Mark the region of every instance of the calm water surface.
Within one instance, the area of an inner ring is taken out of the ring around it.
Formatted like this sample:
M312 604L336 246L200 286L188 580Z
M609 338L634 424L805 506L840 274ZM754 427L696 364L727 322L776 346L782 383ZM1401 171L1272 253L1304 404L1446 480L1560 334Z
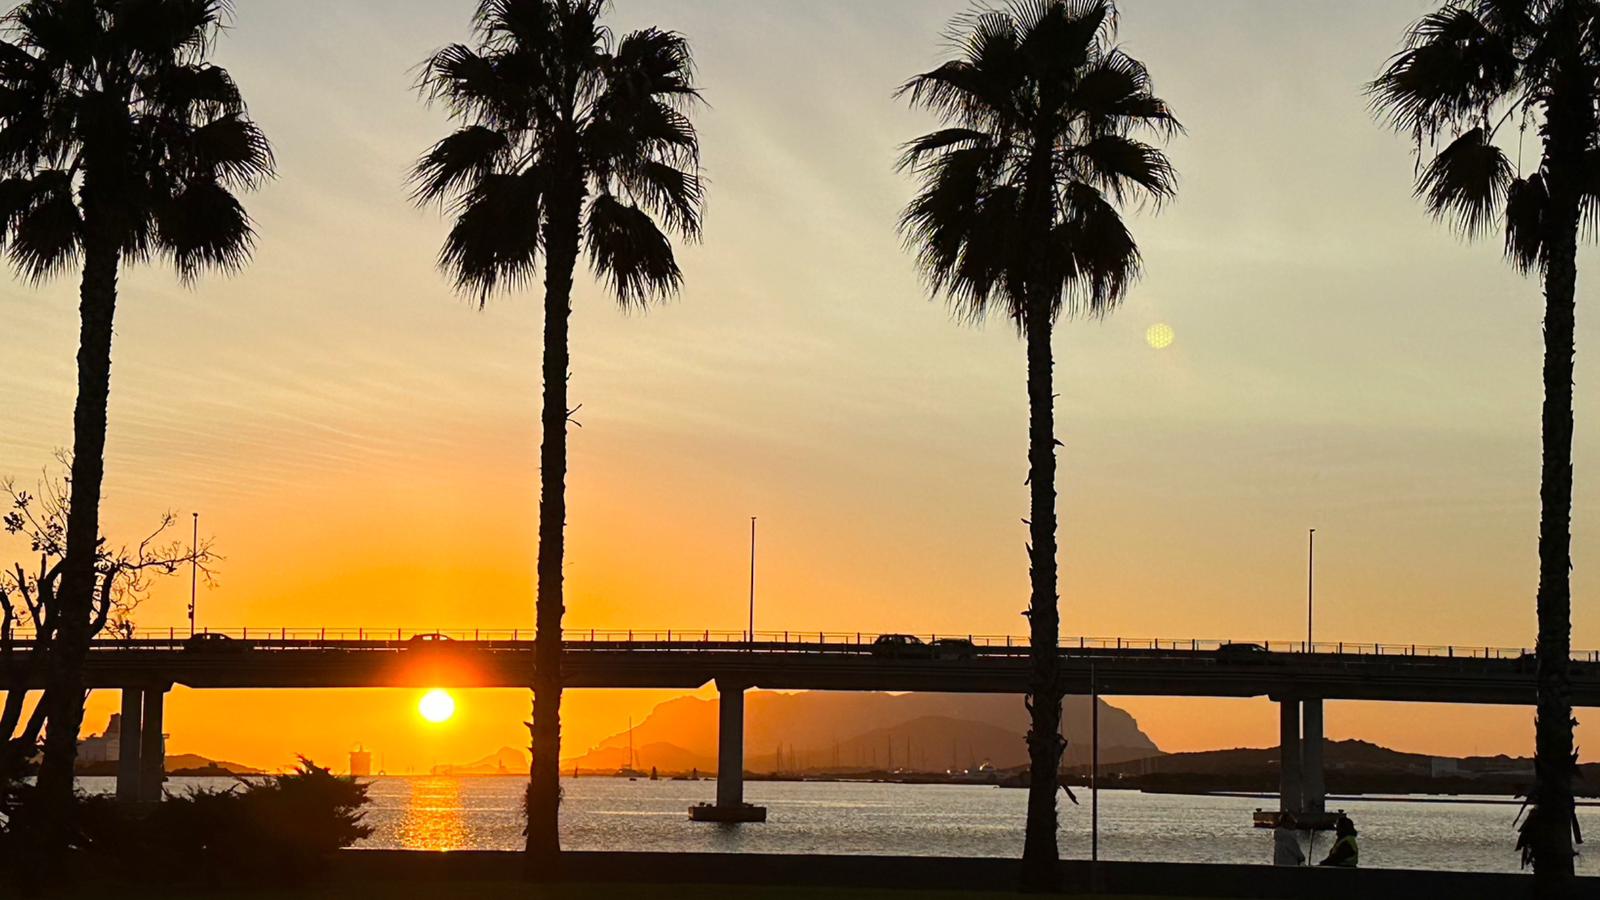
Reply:
M747 800L769 807L768 823L726 827L687 821L687 807L714 798L714 783L583 778L563 780L562 844L569 849L1020 857L1026 792L987 786L755 782L746 784ZM362 847L423 849L519 849L522 845L522 779L511 777L381 777L372 780L366 821L376 830ZM1367 866L1485 871L1518 871L1513 822L1519 807L1491 802L1435 803L1374 799L1330 802L1330 808L1346 808L1361 831L1362 862ZM1251 812L1276 800L1146 794L1129 791L1100 792L1100 846L1102 859L1250 863L1270 862L1270 833L1251 828ZM1078 791L1080 806L1061 801L1061 844L1065 856L1088 856L1090 821L1088 792ZM228 780L176 778L168 789L228 785ZM1586 831L1600 834L1600 809L1584 807L1579 818ZM88 790L112 790L113 779L82 779ZM1579 858L1580 872L1600 873L1592 855ZM1321 834L1312 853L1320 860L1332 838Z

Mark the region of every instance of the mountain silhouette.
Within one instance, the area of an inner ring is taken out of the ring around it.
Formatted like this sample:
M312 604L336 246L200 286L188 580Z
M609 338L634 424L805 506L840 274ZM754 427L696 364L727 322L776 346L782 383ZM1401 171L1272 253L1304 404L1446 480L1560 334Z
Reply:
M1026 763L1025 735L1029 719L1020 697L1010 695L847 693L754 691L746 695L745 766L750 771L887 768L892 745L894 767L930 771L965 768L985 761L999 768ZM681 697L658 705L632 732L636 768L657 767L664 771L716 770L718 707L716 699ZM1106 763L1162 755L1128 713L1102 702L1100 718L1101 757ZM604 740L589 752L563 760L563 770L614 771L626 764L630 735L623 731ZM1069 738L1067 765L1089 759L1089 698L1069 696L1064 709L1063 730Z

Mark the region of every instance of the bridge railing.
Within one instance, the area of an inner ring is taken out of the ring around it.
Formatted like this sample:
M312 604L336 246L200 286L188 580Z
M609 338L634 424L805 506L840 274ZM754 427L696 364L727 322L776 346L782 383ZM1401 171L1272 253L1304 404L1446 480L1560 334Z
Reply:
M360 647L397 648L448 642L472 642L482 645L520 646L533 642L533 629L448 629L283 627L202 629L194 639L186 627L140 628L130 637L101 636L94 643L100 648L164 649L194 641L236 640L261 649L341 648ZM1342 657L1378 656L1515 660L1529 657L1530 648L1424 644L1262 640L1245 637L1228 639L1089 637L1063 637L1059 645L1064 651L1245 654L1262 651ZM640 650L721 650L758 647L767 652L868 652L881 637L900 637L871 632L807 631L747 631L696 629L566 629L562 637L569 645ZM921 642L953 641L970 643L977 653L1021 654L1030 646L1025 636L934 633L911 635ZM1600 651L1573 651L1574 661L1600 662ZM17 641L25 646L30 634L17 634Z

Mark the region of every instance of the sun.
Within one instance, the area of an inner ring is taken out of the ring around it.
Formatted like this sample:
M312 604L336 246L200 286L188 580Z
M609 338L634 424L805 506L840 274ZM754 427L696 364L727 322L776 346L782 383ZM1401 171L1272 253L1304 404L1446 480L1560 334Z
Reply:
M442 723L452 718L455 712L455 701L449 693L441 689L435 689L426 693L421 699L418 706L419 713L425 720L435 723Z
M1176 335L1170 325L1163 323L1158 323L1149 327L1145 334L1146 343L1152 348L1159 350L1167 348L1172 345Z

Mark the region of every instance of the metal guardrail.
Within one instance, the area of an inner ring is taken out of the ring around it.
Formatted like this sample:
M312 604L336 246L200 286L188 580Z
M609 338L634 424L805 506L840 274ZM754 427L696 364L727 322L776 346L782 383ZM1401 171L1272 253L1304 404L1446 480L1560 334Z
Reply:
M1250 645L1270 652L1365 657L1374 656L1516 660L1530 655L1531 648L1398 643L1274 641L1270 640L1065 637L1058 644L1063 650L1144 651L1187 653L1215 653L1222 648ZM764 648L776 652L806 652L870 647L882 634L873 632L796 631L738 631L695 629L636 629L630 630L564 629L564 642L597 646L651 645L651 649L714 647ZM203 629L199 633L291 649L361 645L380 647L414 646L431 640L496 644L530 644L535 637L532 629L431 629L305 628L253 628ZM131 637L99 637L93 642L96 649L167 649L192 637L187 626L164 629L140 629ZM1024 650L1030 645L1027 636L934 633L914 636L928 643L941 640L969 641L974 647L993 650ZM1600 663L1600 649L1572 652L1573 661ZM17 633L16 643L25 648L32 635Z

